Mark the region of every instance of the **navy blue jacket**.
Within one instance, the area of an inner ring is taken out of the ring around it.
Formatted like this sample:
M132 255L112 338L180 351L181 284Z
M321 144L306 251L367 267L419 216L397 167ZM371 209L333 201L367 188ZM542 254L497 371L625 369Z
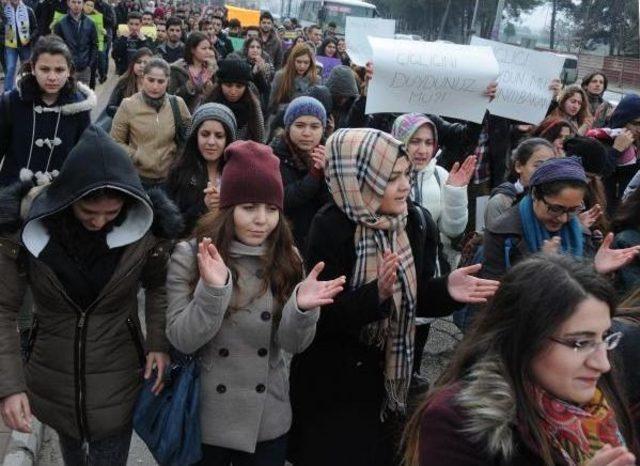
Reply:
M57 102L51 106L44 104L38 94L30 89L35 85L28 78L21 81L19 86L9 93L9 110L6 109L4 99L0 99L0 141L7 141L6 147L0 147L0 155L6 155L0 174L0 187L17 181L21 168L27 168L34 172L47 170L51 171L60 169L69 152L79 140L81 134L90 125L90 111L96 104L95 94L85 85L78 83L75 91L61 95Z
M96 27L92 20L81 14L79 21L75 21L70 14L66 14L54 27L54 33L63 39L71 51L73 56L74 64L76 70L83 70L88 67L93 67L97 59L98 43Z

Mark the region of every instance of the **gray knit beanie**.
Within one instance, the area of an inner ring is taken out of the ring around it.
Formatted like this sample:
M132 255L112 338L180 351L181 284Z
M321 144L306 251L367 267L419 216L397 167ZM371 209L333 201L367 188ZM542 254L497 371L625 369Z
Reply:
M196 109L192 117L191 125L189 131L189 137L204 121L213 120L220 122L224 126L227 136L227 144L236 141L237 125L236 119L232 111L227 106L217 103L205 103Z
M358 87L354 73L349 66L340 65L333 68L325 84L326 87L330 90L331 94L335 96L358 97L359 93Z

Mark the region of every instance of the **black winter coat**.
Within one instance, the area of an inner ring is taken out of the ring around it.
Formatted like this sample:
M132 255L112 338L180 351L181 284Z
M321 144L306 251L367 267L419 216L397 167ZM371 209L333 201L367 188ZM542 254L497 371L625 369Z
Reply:
M119 76L125 73L134 54L141 48L146 47L152 50L154 49L153 42L150 38L145 37L144 39L137 37L130 37L122 36L115 39L113 45L112 56L116 64L116 71Z
M284 214L290 220L296 245L301 252L304 248L306 239L312 220L321 207L331 199L323 176L316 176L308 170L297 168L292 159L290 146L281 138L276 138L271 145L274 152L280 159L280 167L284 188Z
M79 71L89 67L93 67L97 60L98 46L97 31L94 22L85 15L81 14L79 21L74 20L70 14L66 14L54 27L54 33L63 39L71 51L73 57L75 69Z
M0 141L8 141L7 147L0 147L0 153L5 153L6 157L0 173L0 187L18 180L20 168L28 168L33 172L60 169L69 152L78 141L82 133L90 125L90 111L96 106L96 97L92 90L81 83L77 83L77 88L72 92L61 95L55 105L49 106L43 103L40 97L35 93L32 79L23 79L18 87L11 91L8 99L10 108L8 113L0 100ZM7 112L10 116L10 121L6 119Z
M338 465L361 466L383 465L395 449L394 439L386 434L386 428L380 421L380 411L384 395L384 353L378 349L362 343L360 336L364 326L387 317L390 311L389 302L379 304L377 279L357 289L342 292L331 305L323 306L314 341L306 351L294 357L291 369L291 398L294 416L291 441L291 454L296 465ZM308 246L304 256L308 269L320 261L325 261L325 268L319 278L324 280L342 275L350 282L356 259L354 236L356 227L335 204L331 203L324 206L314 218L308 236ZM406 229L414 256L418 286L417 299L417 316L434 317L450 314L460 305L448 296L446 284L447 277L431 279L435 262L434 244L427 244L426 227L415 205L411 205Z

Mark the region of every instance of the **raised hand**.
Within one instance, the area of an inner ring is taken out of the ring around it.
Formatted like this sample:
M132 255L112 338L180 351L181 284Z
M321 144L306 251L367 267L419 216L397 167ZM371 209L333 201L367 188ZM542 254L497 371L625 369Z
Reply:
M227 267L214 244L212 242L210 238L205 238L199 243L197 256L200 275L201 279L208 285L216 287L222 287L227 283L228 277L228 271Z
M613 148L620 152L627 150L634 142L634 137L632 132L627 129L623 129L621 133L614 139Z
M205 195L204 200L205 205L210 211L217 210L219 206L220 194L217 188L210 182L209 182L207 186L203 191Z
M333 298L342 291L346 280L345 275L332 280L324 281L319 281L318 278L325 266L324 262L318 262L300 285L297 290L297 304L299 309L304 311L329 304L333 303Z
M31 426L32 416L28 399L26 393L22 392L5 397L0 404L1 408L1 413L4 424L9 428L24 433L31 433Z
M477 273L481 268L481 264L476 264L466 267L457 269L449 274L447 282L447 288L450 296L456 301L462 303L482 303L486 302L488 298L492 297L498 289L500 283L498 281L482 279L472 276L472 274Z
M496 81L492 81L487 87L484 92L484 96L489 97L490 101L494 99L496 96L498 87L498 83Z
M609 233L604 239L594 258L594 266L597 272L604 274L613 272L623 267L632 261L637 256L640 251L640 246L635 246L623 249L611 249L611 245L613 241L614 237L613 233Z
M602 215L603 211L602 207L598 204L595 204L592 208L579 214L578 218L582 226L587 229L590 229L600 217Z
M607 444L602 448L588 461L583 466L635 466L635 456L624 446L613 448Z
M450 186L461 187L467 186L474 174L477 161L477 157L474 155L469 155L461 165L459 162L455 162L451 170L447 179L446 184Z
M390 298L393 294L395 283L397 279L397 270L400 260L399 255L388 250L383 253L382 263L378 263L378 284L379 302L381 303Z
M324 170L326 163L326 155L325 146L321 145L317 145L311 152L311 156L313 163L313 167L317 170Z

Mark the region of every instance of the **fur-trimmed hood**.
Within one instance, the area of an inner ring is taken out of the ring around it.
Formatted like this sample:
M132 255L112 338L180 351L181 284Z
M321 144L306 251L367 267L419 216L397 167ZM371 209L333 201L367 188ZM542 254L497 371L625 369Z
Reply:
M505 379L503 366L495 357L485 357L475 364L467 376L463 379L460 390L455 399L457 404L465 414L465 425L464 432L478 445L485 445L486 452L490 457L503 459L505 464L510 464L509 460L516 454L516 434L517 427L515 395L509 382Z
M86 85L81 82L76 82L76 88L75 99L72 98L72 102L64 103L59 106L59 110L62 115L71 115L86 111L92 111L97 105L97 97L94 91ZM23 86L19 85L17 87L20 98L21 99L27 98L24 92ZM42 106L36 104L35 109L37 113L42 111Z

